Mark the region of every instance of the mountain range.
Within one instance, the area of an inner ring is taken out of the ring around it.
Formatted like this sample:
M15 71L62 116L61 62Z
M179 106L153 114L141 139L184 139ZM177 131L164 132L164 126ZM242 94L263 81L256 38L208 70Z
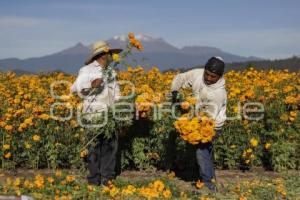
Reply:
M147 68L151 68L152 66L156 66L161 70L183 68L189 68L204 64L211 56L221 56L227 63L238 62L242 62L262 59L255 57L246 57L233 54L226 52L214 47L200 46L186 46L182 48L178 48L167 42L161 38L156 38L143 34L139 34L135 37L140 40L144 47L144 51L140 52L136 51L133 52L133 59L127 62L133 65L140 64ZM90 45L85 45L80 42L73 46L52 54L44 56L24 59L10 58L0 60L0 71L6 71L10 70L35 73L40 72L62 71L68 73L77 73L79 69L83 64L90 52ZM124 48L128 42L126 35L119 35L107 40L108 43L114 48Z

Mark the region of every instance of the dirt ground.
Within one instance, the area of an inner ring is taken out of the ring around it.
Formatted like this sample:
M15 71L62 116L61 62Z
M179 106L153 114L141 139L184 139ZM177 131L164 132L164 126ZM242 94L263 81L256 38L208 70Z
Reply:
M221 186L228 183L234 183L240 181L247 180L252 181L250 180L261 178L265 178L272 179L281 177L284 174L288 174L298 176L300 176L300 171L291 170L281 173L270 171L266 171L262 168L254 168L249 171L231 170L216 170L216 177L217 183ZM151 179L159 178L163 176L166 176L166 172L158 171L123 171L117 178L126 181L133 182L146 180ZM26 178L33 177L37 174L41 174L46 176L53 174L53 171L48 169L36 170L31 170L19 169L15 171L0 171L0 184L4 183L5 179L9 177L11 178L22 177ZM177 186L183 190L193 190L194 186L193 186L191 181L185 181L175 176L174 178L174 182ZM73 173L71 171L67 173Z

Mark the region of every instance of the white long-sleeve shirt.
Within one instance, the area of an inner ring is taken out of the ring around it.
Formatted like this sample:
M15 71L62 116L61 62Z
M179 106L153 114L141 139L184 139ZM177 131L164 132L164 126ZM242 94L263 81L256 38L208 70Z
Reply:
M116 73L113 69L112 75L113 81L108 81L104 74L103 69L100 64L96 60L88 65L84 66L80 69L77 77L75 81L71 87L71 92L73 93L77 92L79 95L83 96L81 93L82 89L90 89L92 81L99 78L103 80L103 90L99 93L92 95L84 96L82 112L85 114L92 114L86 119L91 119L93 113L97 113L101 112L109 107L107 106L112 106L116 100L120 99L120 90L116 80Z
M215 84L207 85L204 81L204 69L194 69L187 72L179 74L175 77L172 83L171 87L172 91L176 91L180 89L180 88L184 88L191 87L195 96L197 99L197 105L201 111L205 112L216 121L216 129L221 129L226 119L226 114L227 94L225 88L225 80L222 76Z

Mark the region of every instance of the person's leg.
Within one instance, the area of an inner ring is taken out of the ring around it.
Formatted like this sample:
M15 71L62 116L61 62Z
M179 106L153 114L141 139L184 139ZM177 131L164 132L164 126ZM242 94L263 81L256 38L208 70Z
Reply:
M100 165L101 179L101 183L105 185L107 182L108 181L114 179L116 175L116 164L118 145L118 136L116 135L109 139L103 138L102 146L101 147L101 160Z
M89 173L87 176L88 183L96 185L100 185L101 181L99 164L100 162L100 153L101 141L98 139L96 146L94 148L90 148L89 153L86 159L87 165L87 166Z
M216 190L216 186L215 185L212 181L215 177L214 163L213 154L213 145L210 141L209 143L202 144L204 143L199 144L197 149L196 152L196 156L197 162L199 166L199 170L200 176L201 179L210 190Z

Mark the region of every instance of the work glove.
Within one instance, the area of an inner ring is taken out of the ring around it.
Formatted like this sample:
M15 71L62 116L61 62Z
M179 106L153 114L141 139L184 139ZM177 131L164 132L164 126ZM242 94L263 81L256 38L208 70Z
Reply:
M178 91L172 91L172 103L177 103L179 101L178 98Z

